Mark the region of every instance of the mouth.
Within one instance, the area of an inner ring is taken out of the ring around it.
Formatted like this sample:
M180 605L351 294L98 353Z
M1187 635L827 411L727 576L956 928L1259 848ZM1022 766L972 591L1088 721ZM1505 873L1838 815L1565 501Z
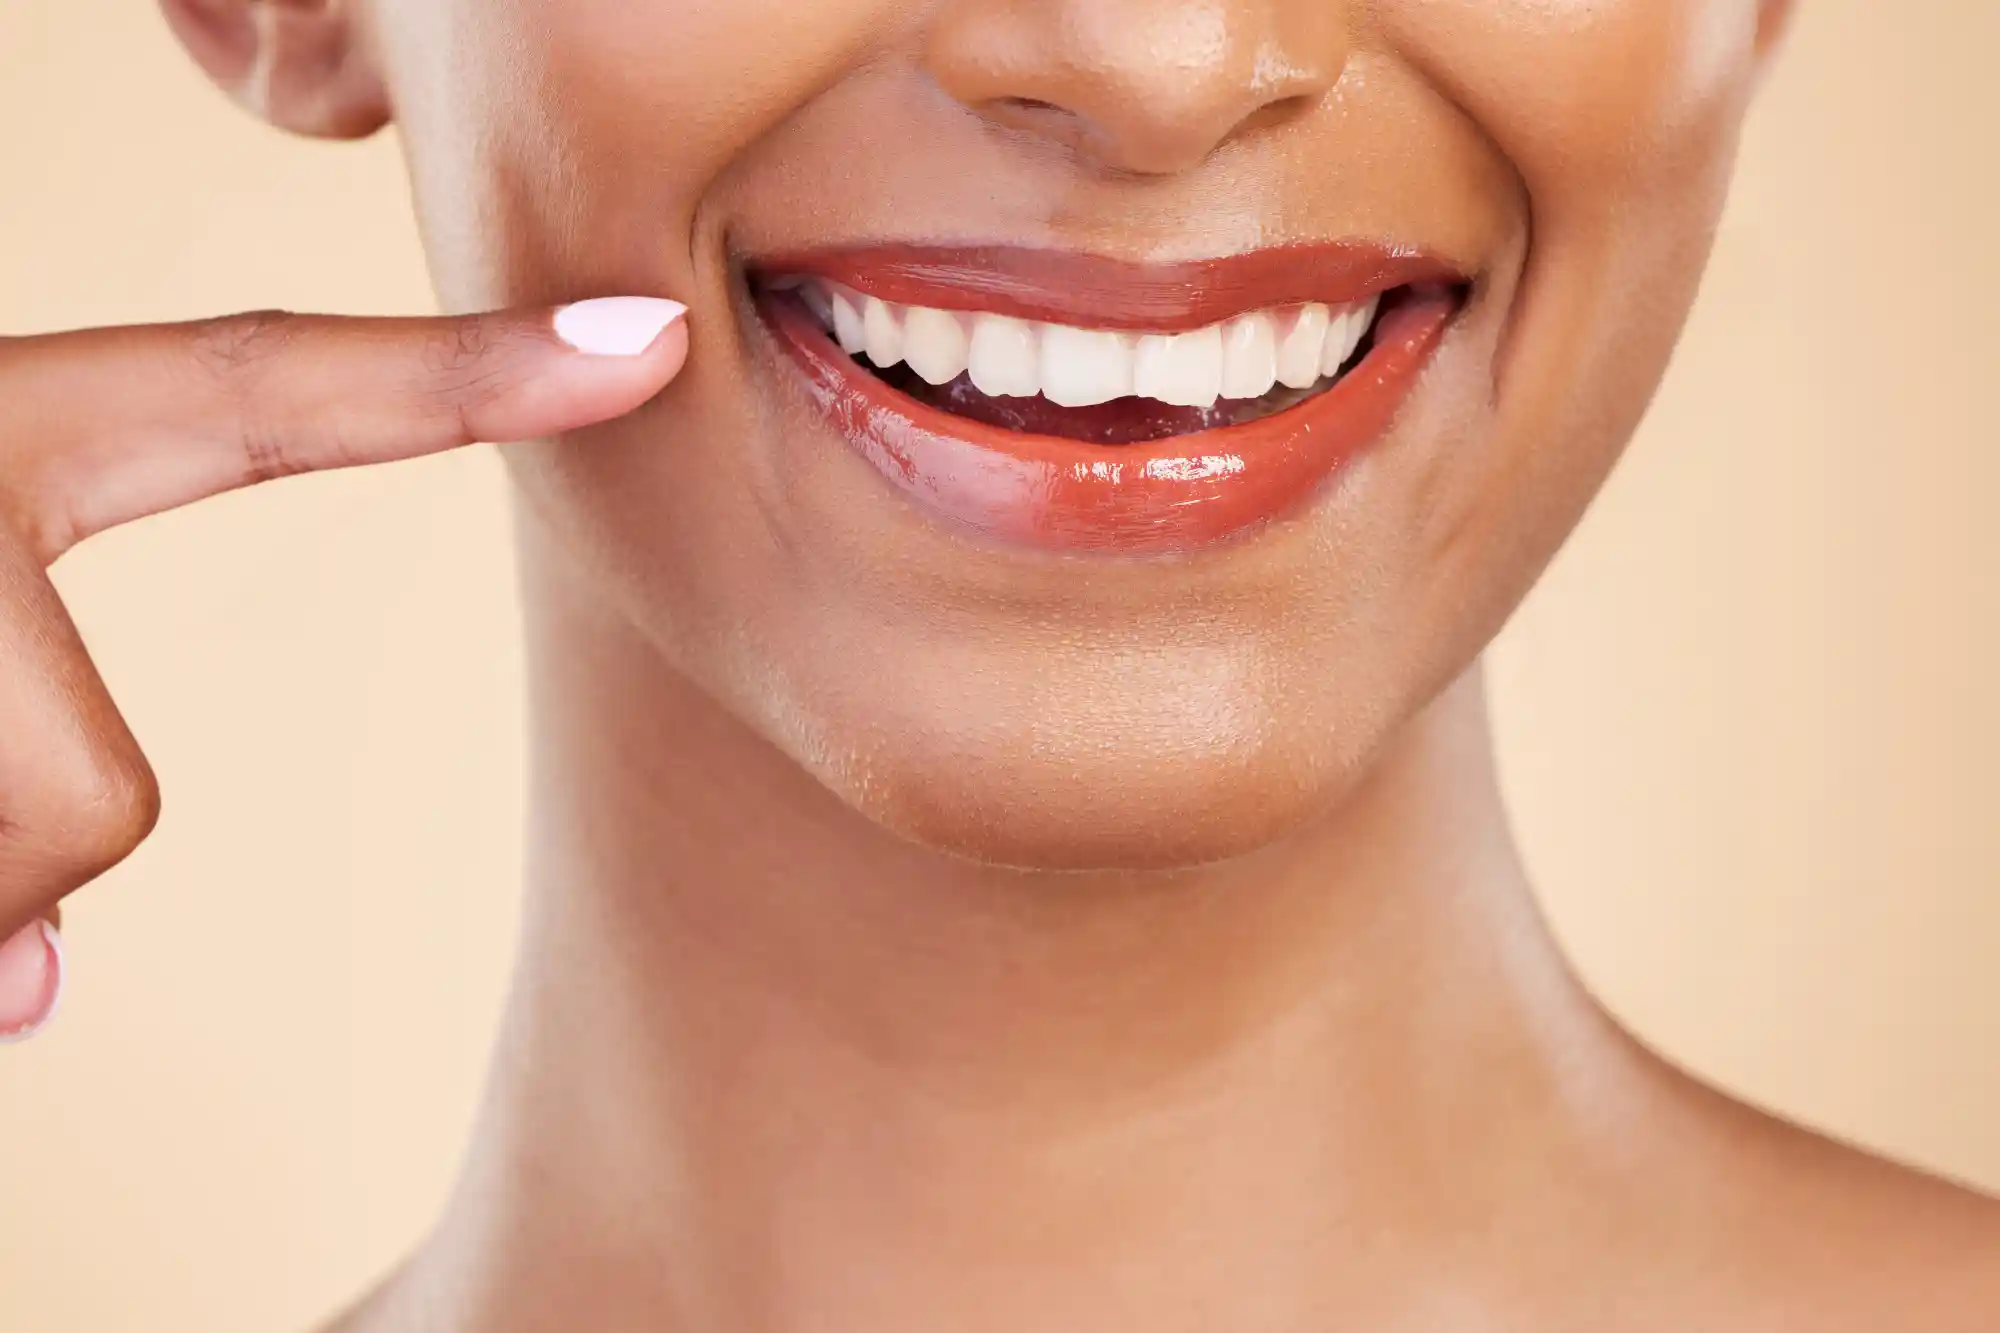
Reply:
M811 399L846 441L918 507L989 537L1059 550L1140 553L1183 552L1238 536L1302 507L1340 467L1386 433L1466 298L1468 279L1442 259L1366 245L1279 248L1183 265L1138 265L1055 251L888 246L821 252L756 262L748 273L754 305L802 374Z

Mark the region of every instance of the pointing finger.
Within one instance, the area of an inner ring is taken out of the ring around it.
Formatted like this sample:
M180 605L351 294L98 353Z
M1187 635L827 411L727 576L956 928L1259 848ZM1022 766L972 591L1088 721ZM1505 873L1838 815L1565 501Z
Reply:
M96 330L0 341L0 462L11 519L45 561L106 528L245 485L301 472L393 461L482 441L507 442L573 430L627 413L652 397L678 373L688 350L682 305L657 298L607 298L559 308L428 319L367 319L263 313L188 324Z

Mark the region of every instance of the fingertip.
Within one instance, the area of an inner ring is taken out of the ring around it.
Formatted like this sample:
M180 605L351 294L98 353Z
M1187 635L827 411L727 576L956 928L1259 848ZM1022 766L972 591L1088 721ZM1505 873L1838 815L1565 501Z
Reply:
M597 410L606 415L621 415L648 400L678 376L689 353L688 308L682 302L656 297L610 297L590 299L558 308L552 322L559 341L578 355L570 361L578 381L596 385Z
M680 374L690 351L687 306L664 298L614 297L576 303L556 312L556 331L563 344L583 354L570 358L570 383L583 391L570 405L587 416L578 426L623 415L653 398Z
M568 359L568 373L559 377L573 392L565 409L578 414L574 425L585 425L622 416L651 400L678 377L689 355L690 341L684 307L678 309L635 353L588 353ZM643 325L637 325L624 334L634 344L644 333Z
M621 358L642 357L662 342L670 330L682 327L688 307L668 298L624 296L589 299L564 306L555 311L553 320L556 336L571 348L586 355ZM684 328L680 338L685 349Z
M656 359L662 385L676 378L684 366L690 348L690 336L684 310L682 315L676 317L662 330L648 350L648 355Z
M686 305L662 298L616 297L577 302L543 314L536 319L535 355L504 376L501 393L486 387L468 396L462 383L448 389L465 437L499 444L559 435L622 417L650 401L679 375L690 352Z

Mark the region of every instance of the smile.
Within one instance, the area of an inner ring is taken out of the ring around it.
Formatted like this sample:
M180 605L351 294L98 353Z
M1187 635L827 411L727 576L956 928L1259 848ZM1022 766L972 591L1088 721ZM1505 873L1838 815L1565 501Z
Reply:
M1182 265L1133 265L1068 253L1010 249L944 250L895 246L791 256L751 268L756 306L804 376L811 399L850 445L918 506L989 537L1063 550L1145 554L1185 551L1227 539L1298 509L1342 466L1387 431L1462 303L1466 279L1447 263L1420 255L1359 246L1292 247Z

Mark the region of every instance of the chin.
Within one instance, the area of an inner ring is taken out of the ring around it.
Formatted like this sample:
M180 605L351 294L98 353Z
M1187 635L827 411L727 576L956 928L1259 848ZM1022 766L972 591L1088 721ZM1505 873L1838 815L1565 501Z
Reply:
M1055 872L1164 871L1235 859L1292 835L1340 798L1348 766L1305 752L1279 738L1232 738L1227 745L1205 750L1206 737L1191 735L1183 746L1164 736L1128 738L1103 730L1066 741L1039 735L992 736L990 747L973 752L938 744L936 736L908 737L887 744L888 761L857 754L812 771L819 781L862 816L903 841L991 866Z
M1006 633L911 640L877 632L848 651L789 655L792 689L729 701L733 711L860 817L906 842L983 864L1041 871L1161 871L1235 859L1284 839L1341 804L1387 736L1386 722L1407 711L1404 700L1361 700L1334 687L1344 673L1300 671L1285 644L1243 636L1228 642L1172 642L1165 626L1134 624L1114 644L1081 632L1067 648L1024 647Z

